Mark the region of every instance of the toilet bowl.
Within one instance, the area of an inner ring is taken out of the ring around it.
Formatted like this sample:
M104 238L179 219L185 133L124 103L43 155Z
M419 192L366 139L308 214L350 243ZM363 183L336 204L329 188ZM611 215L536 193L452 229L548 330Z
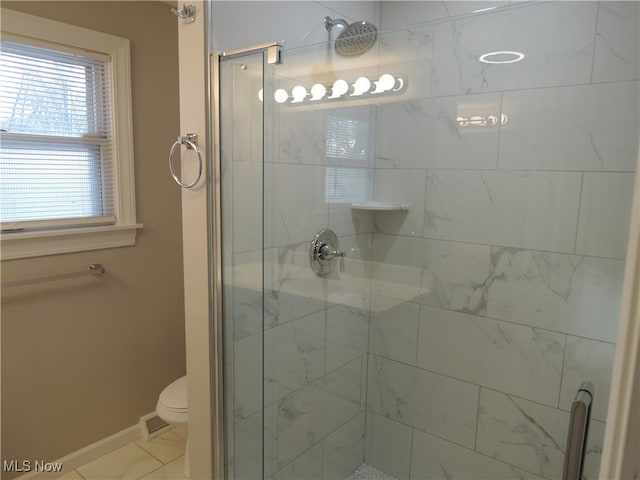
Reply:
M170 384L160 393L156 408L157 415L167 423L180 424L186 424L188 420L187 385L187 377L183 376ZM185 477L189 478L189 470L188 435L187 438L184 461L184 473Z

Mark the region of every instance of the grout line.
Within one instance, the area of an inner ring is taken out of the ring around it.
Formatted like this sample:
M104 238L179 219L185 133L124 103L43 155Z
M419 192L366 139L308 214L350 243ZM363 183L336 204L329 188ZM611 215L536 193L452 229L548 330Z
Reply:
M500 245L493 243L485 243L462 240L457 240L429 237L410 236L380 232L376 232L377 235L383 235L395 239L399 238L403 239L424 240L438 242L444 242L469 245L510 249L514 250L547 253L559 255L574 256L615 261L620 262L625 262L625 258L619 258L582 254L569 253L535 248L506 245ZM398 264L387 261L383 262L387 264L407 266L412 266L408 265ZM370 261L377 263L383 263L373 259Z
M577 255L577 247L578 239L580 228L580 221L581 209L583 201L583 196L584 180L585 172L582 172L581 176L579 193L578 200L578 209L576 215L576 222L574 242L574 250L573 248L574 255Z
M529 402L554 410L567 411L545 403L538 400L534 400L520 395L498 389L497 387L489 386L462 379L437 371L415 366L405 362L375 354L371 354L384 360L402 365L402 366L409 367L435 375L469 385L475 387L493 391L515 398ZM372 410L375 414L382 415L374 410Z
M478 396L477 409L476 420L475 433L474 442L474 446L473 451L477 451L478 436L479 426L480 406L481 392L483 387L480 386L478 390Z
M495 171L501 171L500 166L500 150L502 139L502 121L498 125L498 129L496 151L496 162ZM499 109L501 118L504 112L504 92L500 92L500 107Z
M616 346L616 342L612 341L599 339L564 331L550 329L550 328L531 325L527 324L485 315L474 314L441 306L437 306L410 301L409 300L401 303L412 303L420 307L425 307L457 313L462 315L500 322L511 325L543 331L583 339ZM396 300L395 298L386 296L382 294L375 294L376 296L389 299ZM374 352L370 352L382 356L384 356ZM386 358L395 359L391 357L384 357Z
M596 10L595 20L594 24L593 43L593 48L591 62L590 83L593 83L593 79L595 67L596 47L597 40L598 34L598 23L599 19L600 7L601 2L597 1L595 6Z
M409 455L409 463L408 467L409 475L409 479L412 479L413 461L414 442L414 438L415 428L411 428L410 431Z
M562 364L560 372L560 381L558 395L558 399L557 408L560 409L561 398L562 388L564 380L564 369L566 360L567 352L568 335L565 335L563 350L563 355Z

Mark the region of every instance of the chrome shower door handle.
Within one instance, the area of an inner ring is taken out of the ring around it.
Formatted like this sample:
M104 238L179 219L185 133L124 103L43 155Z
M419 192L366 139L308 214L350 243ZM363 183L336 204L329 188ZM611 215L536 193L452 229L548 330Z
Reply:
M562 480L582 480L584 464L592 406L594 387L591 382L583 382L581 385L571 406L570 422L565 452L565 456Z

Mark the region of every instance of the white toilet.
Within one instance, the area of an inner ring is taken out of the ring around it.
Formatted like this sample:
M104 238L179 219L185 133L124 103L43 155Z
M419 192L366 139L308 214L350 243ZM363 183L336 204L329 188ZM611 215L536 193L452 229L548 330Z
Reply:
M187 377L183 376L170 384L161 392L156 408L157 415L167 423L184 424L188 423L187 383ZM184 461L184 473L185 477L189 478L189 470L188 435L187 438Z

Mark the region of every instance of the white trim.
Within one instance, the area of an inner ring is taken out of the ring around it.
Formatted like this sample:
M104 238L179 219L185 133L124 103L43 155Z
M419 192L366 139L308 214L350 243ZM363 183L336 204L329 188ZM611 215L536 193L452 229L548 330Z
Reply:
M3 235L1 239L1 256L2 260L135 245L136 230L142 227L136 221L133 133L131 79L130 43L127 39L2 8L1 13L1 32L19 36L33 42L44 42L61 46L105 55L111 58L111 72L113 99L113 149L115 161L114 169L116 225L106 227L70 229L66 232L55 230L39 232L19 232Z
M54 230L34 232L19 232L7 233L0 235L0 249L2 260L7 260L76 252L135 245L137 229L143 228L143 224L133 224L131 225L121 225Z
M136 424L123 430L51 462L46 463L62 463L62 469L57 472L30 472L20 476L15 480L47 480L56 478L101 457L102 456L141 438L140 424Z
M640 425L630 425L633 390L640 381L640 373L637 368L640 351L640 184L640 171L637 170L634 194L622 300L620 324L618 334L612 382L599 478L606 479L623 478L626 463L637 460L637 446L627 445L630 429L640 430Z

